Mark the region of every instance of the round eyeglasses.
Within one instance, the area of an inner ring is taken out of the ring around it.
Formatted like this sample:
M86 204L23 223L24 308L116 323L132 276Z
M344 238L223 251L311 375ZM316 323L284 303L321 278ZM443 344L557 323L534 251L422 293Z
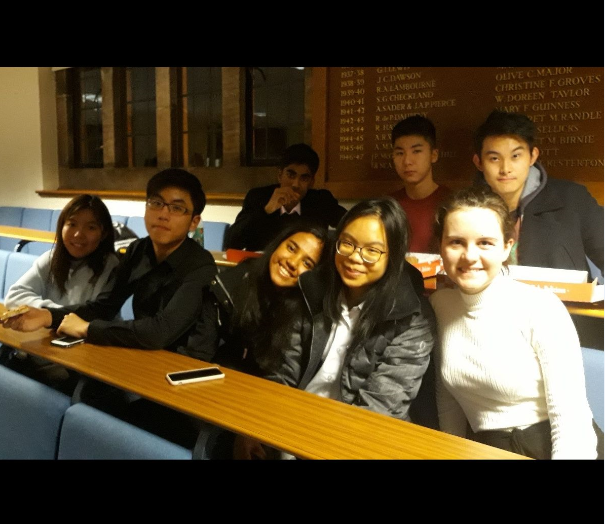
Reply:
M151 198L146 201L147 208L156 211L161 211L165 207L167 207L170 214L177 215L185 215L189 213L189 210L185 207L181 205L177 204L171 204L167 203L159 199Z
M367 246L363 247L359 247L348 241L344 240L338 240L336 244L336 249L339 254L346 257L350 257L355 251L359 250L362 260L367 263L372 264L378 262L383 254L388 252L382 251L374 247Z

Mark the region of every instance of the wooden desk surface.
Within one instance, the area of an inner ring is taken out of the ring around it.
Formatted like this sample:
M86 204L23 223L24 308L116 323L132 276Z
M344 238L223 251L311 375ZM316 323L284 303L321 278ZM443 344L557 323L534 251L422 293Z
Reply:
M54 243L55 239L55 231L48 231L11 226L0 225L0 236L14 238L22 240Z
M527 459L522 456L375 413L256 377L225 368L225 379L172 387L164 378L167 372L206 366L202 361L163 350L141 350L84 343L67 349L49 345L54 332L44 329L31 333L21 333L0 327L0 341L13 347L41 356L92 377L232 431L254 437L267 444L307 459Z

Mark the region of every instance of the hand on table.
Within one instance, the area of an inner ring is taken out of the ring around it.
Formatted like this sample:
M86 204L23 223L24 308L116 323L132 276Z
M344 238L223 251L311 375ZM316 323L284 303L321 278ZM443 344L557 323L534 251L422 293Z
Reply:
M2 322L3 327L12 329L17 331L28 332L35 331L41 328L50 327L52 323L52 318L51 313L47 309L41 308L30 307L26 313L9 318Z
M56 331L58 335L68 335L83 338L87 337L89 322L84 320L74 313L70 313L65 316Z

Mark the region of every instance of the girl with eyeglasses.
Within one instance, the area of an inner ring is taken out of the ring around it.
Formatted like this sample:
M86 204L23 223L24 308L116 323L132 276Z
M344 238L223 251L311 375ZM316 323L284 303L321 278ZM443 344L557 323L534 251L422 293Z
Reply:
M429 363L434 341L435 325L430 305L423 295L424 290L421 273L404 260L408 244L408 225L405 213L393 198L385 198L362 201L348 211L335 230L335 242L327 246L326 264L299 277L299 286L304 298L299 315L294 315L290 325L290 343L281 350L281 365L276 373L267 374L266 378L402 420L418 422L429 419L429 412L436 413L430 390L416 412L411 408L416 400ZM237 437L236 458L268 458L267 450L251 439Z

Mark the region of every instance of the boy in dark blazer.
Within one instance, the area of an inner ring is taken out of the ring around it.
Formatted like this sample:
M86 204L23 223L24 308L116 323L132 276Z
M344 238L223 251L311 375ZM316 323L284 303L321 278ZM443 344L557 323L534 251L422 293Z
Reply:
M282 229L300 221L314 222L326 228L335 227L346 211L329 191L324 189L313 189L315 178L319 165L319 158L316 152L308 145L300 143L288 147L282 156L279 166L277 184L251 189L245 197L242 209L228 230L226 244L227 248L261 251Z

